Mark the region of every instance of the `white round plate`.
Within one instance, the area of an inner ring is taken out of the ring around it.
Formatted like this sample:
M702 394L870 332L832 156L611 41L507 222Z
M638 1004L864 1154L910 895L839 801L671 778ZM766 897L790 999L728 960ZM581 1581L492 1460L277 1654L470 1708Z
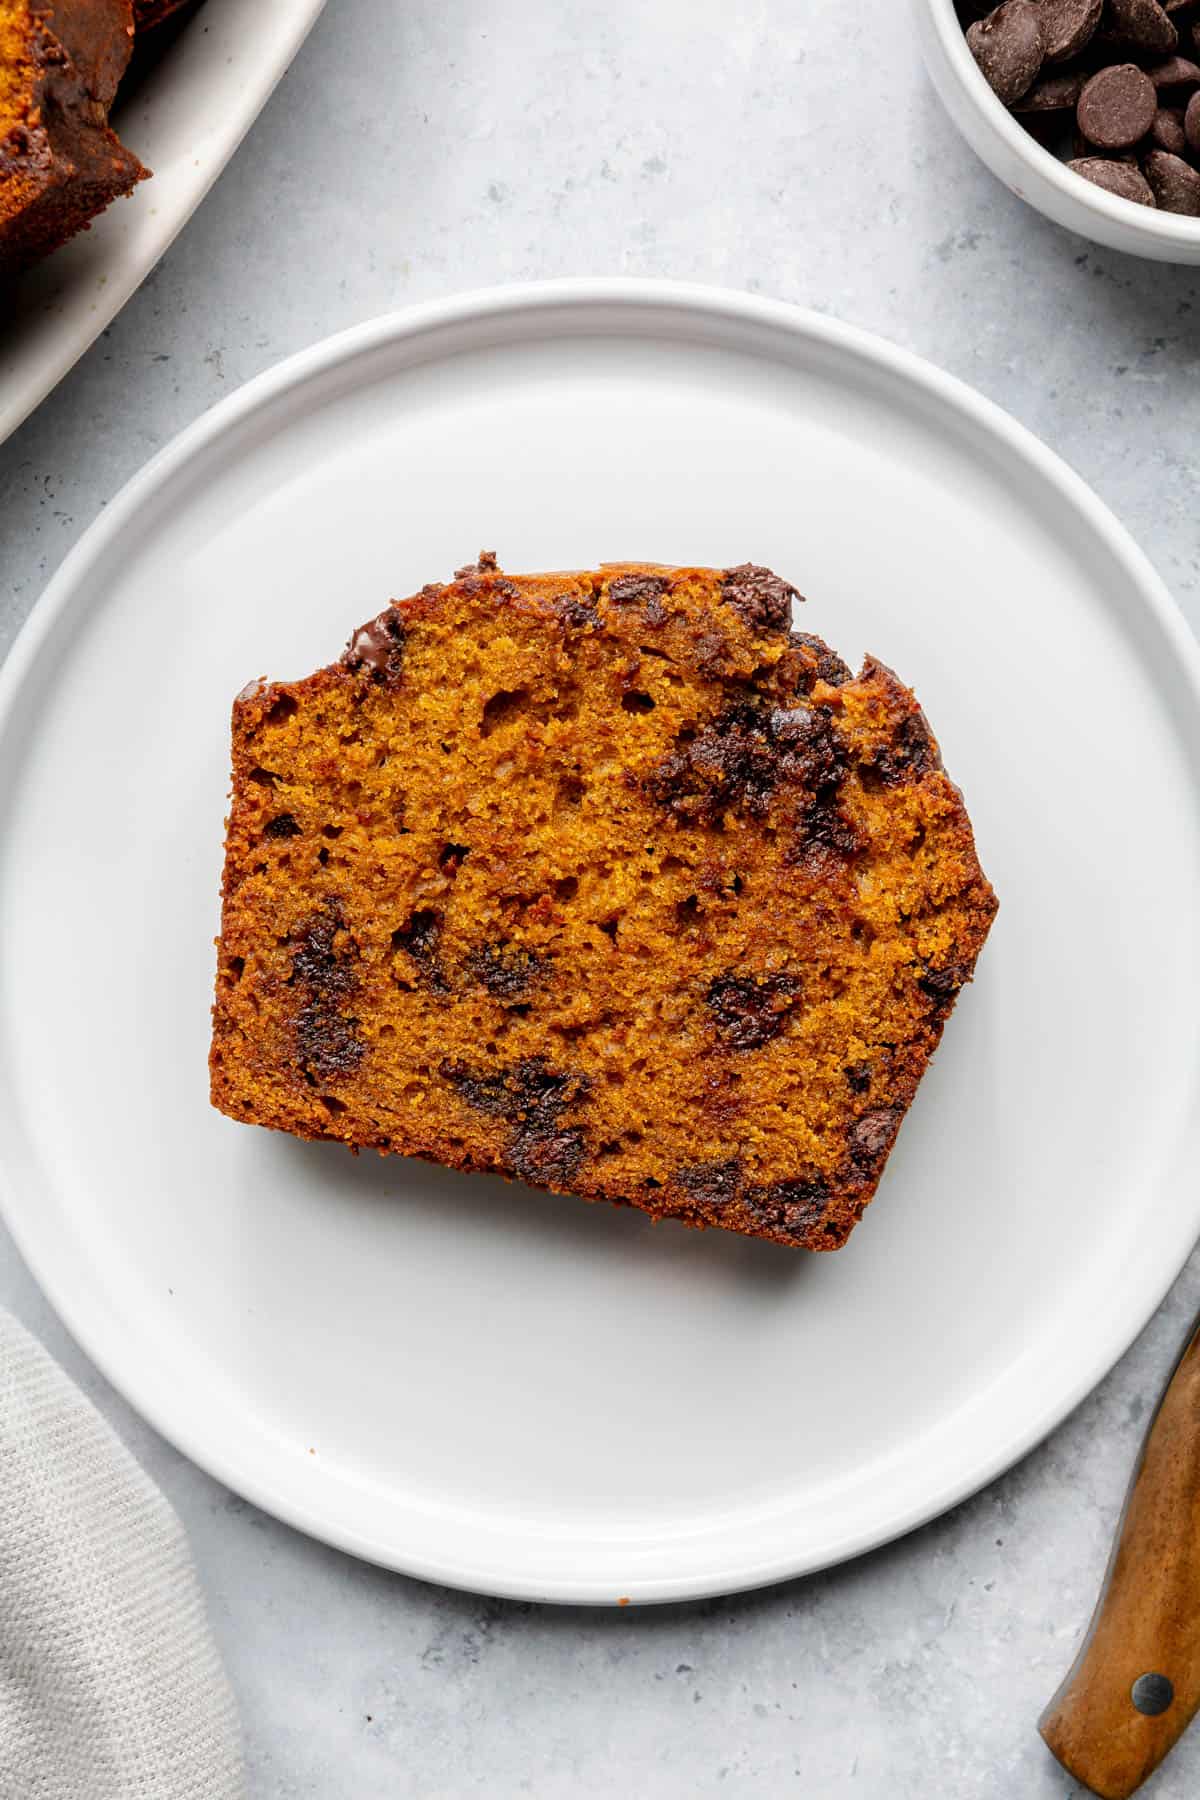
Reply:
M293 359L215 408L128 485L61 568L0 677L0 1128L4 1216L66 1323L118 1388L189 1456L266 1509L352 1552L430 1579L508 1595L585 1602L665 1600L763 1584L873 1547L958 1501L1028 1450L1110 1367L1159 1302L1200 1229L1196 1032L1200 685L1193 642L1147 563L1083 484L1009 418L924 363L828 320L740 295L659 284L580 282L470 296L362 327ZM478 1178L296 1141L230 1123L208 1108L206 1067L231 697L252 676L296 677L334 657L353 625L484 548L515 571L628 558L773 565L811 596L802 621L854 659L870 648L916 686L967 798L1002 911L864 1223L843 1253L816 1258Z

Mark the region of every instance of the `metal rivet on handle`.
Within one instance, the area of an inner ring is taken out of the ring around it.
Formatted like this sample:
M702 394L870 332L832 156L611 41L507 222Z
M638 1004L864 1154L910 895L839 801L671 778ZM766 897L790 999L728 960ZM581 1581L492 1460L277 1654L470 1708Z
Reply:
M1174 1699L1174 1689L1171 1680L1160 1673L1148 1672L1140 1676L1134 1683L1131 1690L1131 1699L1136 1709L1146 1716L1159 1716L1168 1709Z

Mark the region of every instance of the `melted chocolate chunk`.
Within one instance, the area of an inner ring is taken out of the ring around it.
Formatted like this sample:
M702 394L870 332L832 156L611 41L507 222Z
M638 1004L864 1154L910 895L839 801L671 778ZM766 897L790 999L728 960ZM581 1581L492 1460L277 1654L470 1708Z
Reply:
M829 1200L828 1184L820 1177L798 1177L746 1190L744 1201L750 1211L763 1223L796 1236L804 1235L820 1222Z
M336 903L329 903L325 910L310 917L293 936L290 983L300 989L303 998L296 1020L297 1061L308 1078L324 1082L351 1073L361 1060L366 1049L358 1035L358 1021L346 1012L358 989L357 950L352 941L339 944L339 937L345 935L343 915Z
M842 659L820 638L812 634L792 631L789 635L789 644L796 649L802 648L811 651L816 658L816 667L812 679L819 679L832 686L840 686L852 679L852 672Z
M271 818L264 827L264 835L269 838L276 839L287 839L301 834L301 828L291 813L283 813Z
M575 595L564 594L555 597L552 603L556 616L566 628L577 630L592 630L598 628L601 619L595 605Z
M339 995L351 992L356 982L348 953L337 946L338 934L344 930L344 920L340 907L331 901L324 910L311 916L292 937L292 982Z
M478 1071L459 1061L447 1060L440 1065L440 1074L456 1088L466 1103L484 1114L511 1122L534 1121L539 1129L552 1125L568 1107L578 1104L586 1098L591 1083L586 1076L553 1070L543 1056L534 1056L513 1065Z
M514 1172L529 1183L558 1190L567 1188L576 1174L584 1154L585 1140L583 1131L577 1127L559 1128L525 1127L515 1135L509 1154Z
M831 796L840 786L846 774L846 757L842 741L833 723L832 713L825 707L806 707L793 709L776 709L770 714L769 729L771 739L779 752L780 777L797 782L821 797Z
M827 872L833 863L847 860L860 846L859 831L840 807L838 798L847 766L843 742L833 726L830 710L820 707L806 711L778 713L776 731L785 747L787 766L813 795L796 815L796 838L784 855L789 866L805 867L815 872ZM808 719L800 737L794 739L783 729L783 721Z
M952 1010L958 994L970 976L970 970L966 965L956 962L939 969L930 969L918 979L918 987L933 1003L932 1010L936 1018L946 1018Z
M455 1087L466 1103L489 1117L501 1119L515 1126L507 1153L513 1171L532 1184L558 1188L569 1185L584 1155L585 1139L582 1129L561 1124L562 1113L586 1099L591 1084L588 1077L552 1069L539 1055L510 1066L480 1072L463 1063L449 1060L442 1062L439 1073Z
M713 630L704 632L696 639L693 653L697 668L702 675L711 680L725 679L732 672L731 647L727 639L721 632Z
M743 1164L738 1156L680 1168L675 1179L687 1195L700 1206L719 1213L728 1209L737 1199L743 1183Z
M722 596L752 630L777 632L787 630L791 619L792 601L801 599L796 589L763 566L746 563L724 571Z
M919 710L906 714L896 726L887 745L878 747L860 769L861 778L867 787L890 786L918 779L942 767L940 754L923 714Z
M654 575L628 575L615 578L610 584L607 591L609 600L616 605L628 605L639 604L648 606L647 615L651 623L660 623L665 616L660 597L667 589L669 584L666 577ZM657 617L650 618L650 603L657 602Z
M728 1047L738 1050L757 1049L774 1039L782 1029L800 993L800 982L788 974L769 975L761 979L731 974L714 978L705 994L706 1002L714 1017L718 1034Z
M670 808L678 817L710 825L730 806L740 806L757 818L766 815L779 777L779 761L760 717L749 705L733 709L703 729L696 738L664 756L645 778L644 786L651 799Z
M781 783L806 787L828 805L845 775L847 759L828 708L775 709L766 713L747 700L733 707L708 725L691 741L681 743L653 767L642 783L649 797L688 821L712 825L729 807L740 807L758 819L765 816Z
M848 1085L853 1093L860 1095L869 1091L872 1079L872 1068L869 1062L864 1061L847 1066L843 1072Z
M405 627L399 611L392 606L353 634L342 657L342 664L353 673L366 673L373 682L382 685L398 686L402 675Z
M849 1134L850 1157L860 1171L874 1174L884 1163L898 1132L902 1115L898 1109L884 1108L865 1113L856 1123Z
M835 864L847 862L861 847L860 835L852 820L838 806L835 796L819 797L803 810L798 817L796 840L786 851L784 860L789 866L804 868L815 874L832 875Z
M502 1001L522 1002L531 990L550 973L551 959L534 951L507 944L487 945L467 958L466 967L470 976L477 981L495 998Z

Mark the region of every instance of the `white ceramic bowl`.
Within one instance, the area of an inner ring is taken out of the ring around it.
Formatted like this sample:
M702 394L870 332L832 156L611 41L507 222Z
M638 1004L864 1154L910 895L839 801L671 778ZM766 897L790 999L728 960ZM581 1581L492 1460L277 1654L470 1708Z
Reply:
M979 156L1013 192L1060 225L1113 249L1153 259L1183 264L1200 263L1200 220L1164 213L1120 199L1081 179L1036 141L993 94L969 52L952 0L913 0L923 54L934 86L954 121Z

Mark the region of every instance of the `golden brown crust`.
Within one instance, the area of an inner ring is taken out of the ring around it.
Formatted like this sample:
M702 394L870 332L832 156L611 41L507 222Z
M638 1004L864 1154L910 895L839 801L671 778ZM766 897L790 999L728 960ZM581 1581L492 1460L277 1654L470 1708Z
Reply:
M82 229L117 196L127 193L148 173L109 128L106 115L131 54L134 26L130 0L0 0L0 279L18 273Z
M873 659L856 678L820 640L789 630L793 590L768 572L612 564L595 571L508 578L487 555L445 584L430 585L357 631L341 661L299 682L253 682L233 706L233 775L211 1066L213 1103L236 1120L518 1177L538 1185L819 1250L841 1246L874 1193L896 1133L996 911L963 804L912 693Z

